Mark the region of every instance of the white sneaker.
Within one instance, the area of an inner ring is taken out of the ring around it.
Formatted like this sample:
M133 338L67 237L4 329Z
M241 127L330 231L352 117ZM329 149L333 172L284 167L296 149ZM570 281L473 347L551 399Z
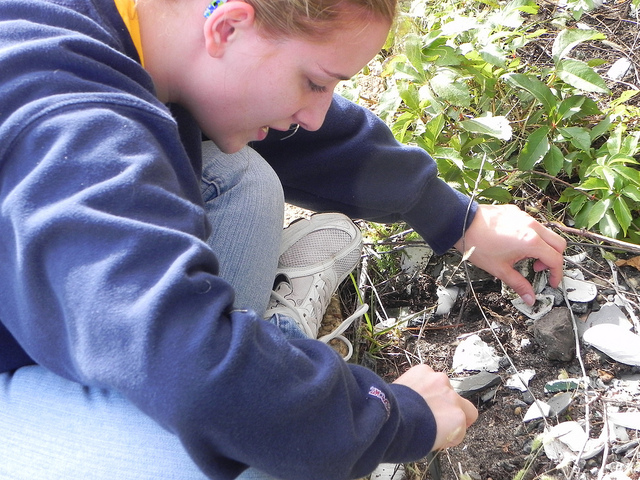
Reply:
M362 250L362 237L359 228L346 216L337 213L313 214L310 219L297 220L284 230L275 284L265 318L269 318L277 312L292 318L306 335L311 338L317 338L322 320L331 299L340 284L359 263ZM353 350L352 344L341 334L369 308L363 304L355 313L346 319L332 332L318 339L326 343L335 338L339 339L347 345L349 352L345 360L351 357Z

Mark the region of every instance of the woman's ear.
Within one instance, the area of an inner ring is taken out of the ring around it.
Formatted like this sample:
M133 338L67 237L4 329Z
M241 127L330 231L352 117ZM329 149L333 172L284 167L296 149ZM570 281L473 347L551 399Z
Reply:
M223 55L229 42L234 38L234 34L239 30L252 27L254 23L254 10L252 6L240 0L236 1L232 0L220 6L212 12L210 16L206 19L204 26L205 43L207 51L212 57L219 57Z

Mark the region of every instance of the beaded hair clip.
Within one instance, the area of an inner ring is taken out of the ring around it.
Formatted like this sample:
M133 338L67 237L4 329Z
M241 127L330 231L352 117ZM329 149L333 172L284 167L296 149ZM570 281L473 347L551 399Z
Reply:
M213 0L207 7L204 12L204 17L207 18L221 5L225 3L226 3L227 0Z

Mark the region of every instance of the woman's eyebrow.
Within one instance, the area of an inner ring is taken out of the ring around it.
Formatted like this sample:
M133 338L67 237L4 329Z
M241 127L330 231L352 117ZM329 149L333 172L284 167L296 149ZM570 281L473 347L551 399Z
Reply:
M327 75L336 79L345 81L351 79L351 76L341 74L332 72L328 70L321 66L319 66L322 71Z

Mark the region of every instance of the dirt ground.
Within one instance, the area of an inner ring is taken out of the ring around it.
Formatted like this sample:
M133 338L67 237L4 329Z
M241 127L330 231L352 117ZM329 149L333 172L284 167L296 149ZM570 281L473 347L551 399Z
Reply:
M502 356L508 357L517 370L532 369L536 372L528 387L536 399L545 401L544 384L562 377L582 377L582 367L577 358L570 362L551 361L547 359L532 335L532 321L516 310L502 292L500 283L494 279L471 281L464 278L458 282L463 291L449 315L437 316L432 314L437 302L438 267L453 253L433 258L424 272L410 277L400 274L385 278L375 278L365 293L369 296L376 294L378 308L392 313L401 308L414 312L426 312L423 319L373 339L362 332L366 330L361 323L347 333L355 348L353 361L371 368L391 382L409 367L422 361L454 378L465 375L452 373L452 358L461 335L476 332ZM611 381L624 375L640 373L640 368L617 363L585 345L581 345L581 358L588 376L603 386L585 409L586 397L578 393L562 418L522 422L528 406L521 392L506 387L504 381L509 376L507 363L498 371L503 381L491 395L471 398L479 410L479 419L470 429L462 445L438 453L436 457L405 466L405 474L393 476L395 480L509 480L558 479L593 480L601 478L623 460L636 467L625 478L640 480L640 446L632 449L627 460L609 450L590 459L561 468L540 450L532 452L532 445L545 426L568 420L576 420L589 426L591 438L597 437L603 427L602 397ZM622 56L629 58L634 66L625 78L609 85L614 93L640 86L640 53L636 47L640 33L639 20L630 17L630 1L609 1L601 7L583 16L579 21L606 34L608 42L588 42L578 47L575 54L581 58L599 58L607 61L597 69L603 76L610 65ZM586 313L576 314L576 321L582 321L615 293L615 283L619 282L635 304L635 315L640 316L637 310L640 273L631 267L621 267L614 272L602 255L603 250L590 239L565 236L569 241L568 255L586 252L589 260L579 266L586 278L598 283L598 298L589 304ZM326 319L328 329L333 321L339 322L343 312L353 311L356 300L353 286L346 282L340 290L340 301L333 304ZM522 54L530 62L552 64L550 54L554 36L549 35L529 45ZM553 15L558 7L556 2L540 0L540 19ZM293 209L284 223L309 212ZM638 254L618 250L612 252L619 258L629 258ZM492 321L501 326L496 336L487 328ZM638 431L630 433L630 440L637 438ZM373 85L380 90L379 79Z
M539 400L548 400L543 390L545 384L566 374L572 377L582 377L581 368L577 359L570 362L549 361L536 343L531 330L532 321L517 311L501 292L501 286L497 281L478 281L474 287L477 301L473 298L469 284L458 284L467 291L460 296L450 314L442 317L431 317L426 323L391 332L377 341L389 344L374 358L370 355L371 343L360 337L360 357L356 361L372 368L390 381L411 366L423 361L439 371L447 372L451 378L474 373L456 374L451 372L453 354L461 335L476 332L501 355L508 356L517 370L534 369L536 373L529 385L531 392ZM527 471L520 478L524 480L538 478L543 474L555 479L574 478L595 479L602 464L621 460L614 455L604 459L602 454L580 464L571 478L571 468L557 471L556 464L539 451L537 455L531 453L531 443L544 430L545 422L541 420L524 423L523 417L528 407L523 401L523 394L503 385L509 374L506 365L497 372L502 378L502 383L489 398L480 399L480 394L472 398L480 413L479 419L468 432L466 439L460 446L439 453L432 468L439 467L439 473L429 472L427 461L406 466L405 479L460 479L463 473L473 480L513 480L520 471ZM411 279L411 293L407 294L404 276L399 275L395 282L386 282L377 289L388 311L401 306L418 312L427 305L436 305L435 279L427 272L445 258L435 258L425 272ZM573 247L589 253L590 258L582 267L588 280L599 279L601 295L588 306L588 313L576 316L577 321L583 320L612 292L608 283L612 278L611 268L600 256L600 249L593 247ZM608 382L625 374L639 373L640 369L615 362L582 345L582 356L588 376ZM562 420L585 420L584 399L578 394L562 419L547 419L551 426ZM602 413L597 403L590 407L591 437L597 437L602 426ZM633 280L632 285L637 285L640 273L629 267L622 267L622 276ZM494 336L487 327L494 321L500 325L499 334ZM632 286L629 292L638 300ZM632 479L640 479L639 470ZM636 463L640 453L636 448Z
M449 315L442 317L429 316L428 321L376 339L380 344L388 344L373 356L371 340L354 334L353 341L360 356L355 360L373 369L391 381L413 364L424 361L437 370L451 373L452 357L460 335L479 331L482 339L496 348L500 355L506 354L518 370L533 368L536 372L529 386L534 396L542 401L547 399L543 390L545 383L563 376L581 377L580 361L562 362L547 360L533 338L530 320L516 310L502 294L500 283L491 280L474 283L475 297L465 282L460 285L465 290ZM405 466L404 479L527 480L542 478L587 480L600 478L622 458L610 452L562 469L541 451L531 452L532 442L545 429L545 422L541 420L524 423L523 417L528 407L523 401L522 393L503 386L507 371L501 367L502 384L489 399L472 398L480 413L479 419L469 431L463 444L439 453L429 466L426 461ZM623 56L631 60L633 67L622 81L609 83L615 98L621 91L640 86L640 53L636 47L640 33L639 20L630 16L630 1L609 1L601 7L582 16L580 22L604 33L608 42L587 42L576 49L575 54L578 58L606 60L598 69L602 76L616 60ZM400 275L382 282L376 288L381 303L387 311L400 307L420 311L436 304L436 276L425 274L410 278ZM614 285L614 274L593 242L579 238L570 238L569 254L585 251L590 259L581 268L587 278L599 283L599 296L577 320L582 320L606 300ZM640 374L640 368L616 363L583 344L581 354L585 369L591 378L598 379L606 386L614 379L626 374ZM585 410L585 398L577 395L563 418L546 420L551 426L561 420L577 420L590 425L592 438L598 436L603 425L601 404L596 400ZM554 36L549 35L527 46L522 54L529 62L552 65L550 54ZM616 275L638 305L637 280L638 272L629 267L622 267ZM558 2L540 1L539 19L550 18L558 8ZM636 447L632 461L638 465L629 478L640 480L640 449ZM497 339L487 328L492 321L502 326ZM617 250L616 254L620 259L634 255ZM343 299L343 305L353 305L353 298Z

